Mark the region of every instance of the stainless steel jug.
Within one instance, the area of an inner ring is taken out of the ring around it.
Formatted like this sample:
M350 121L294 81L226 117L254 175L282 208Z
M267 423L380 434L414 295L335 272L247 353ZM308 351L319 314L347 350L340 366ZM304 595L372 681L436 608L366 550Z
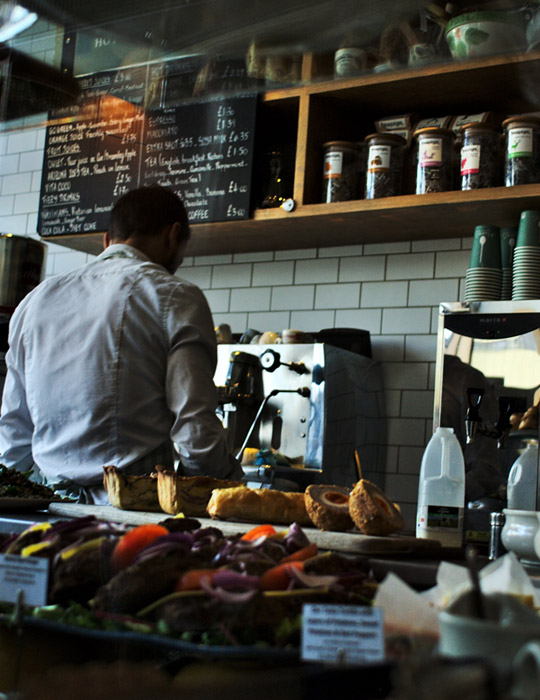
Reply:
M0 316L10 316L19 302L23 299L25 295L38 285L42 278L43 273L46 248L45 244L32 238L5 233L0 233Z

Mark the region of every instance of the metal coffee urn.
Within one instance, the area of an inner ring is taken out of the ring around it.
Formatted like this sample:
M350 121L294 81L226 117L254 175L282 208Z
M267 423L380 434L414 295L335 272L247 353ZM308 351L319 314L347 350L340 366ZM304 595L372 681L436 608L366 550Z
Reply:
M540 300L523 300L517 301L448 302L440 304L434 395L434 426L452 427L461 444L469 479L465 518L465 540L471 544L487 546L490 536L492 513L502 512L506 503L506 485L511 467L531 439L539 440L538 424L522 425L519 416L540 402Z
M219 393L219 415L227 431L230 451L240 458L245 450L273 453L286 456L290 464L276 464L271 470L267 467L248 469L248 479L272 487L274 479L282 479L301 488L310 483L323 483L351 486L358 480L359 473L383 487L386 435L382 375L379 364L372 359L369 341L366 351L370 356L339 347L329 342L294 344L218 344L218 364L214 379Z
M44 243L31 238L5 233L0 233L0 396L2 391L5 377L5 364L4 360L8 345L7 341L9 320L19 302L35 287L39 284L43 276L46 247Z

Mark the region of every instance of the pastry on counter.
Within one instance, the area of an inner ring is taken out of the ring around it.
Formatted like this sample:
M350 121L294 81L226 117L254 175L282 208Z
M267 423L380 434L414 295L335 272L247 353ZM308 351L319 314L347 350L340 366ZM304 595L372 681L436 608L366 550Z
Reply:
M344 531L351 530L354 526L349 511L349 500L351 489L338 486L309 484L304 493L306 508L309 516L316 527L322 530L337 531Z
M113 506L120 509L153 512L161 512L158 496L157 479L156 474L133 476L127 476L114 466L103 466L104 475L103 482L110 501Z
M349 499L349 511L353 521L363 534L370 535L386 535L401 531L405 526L404 520L397 506L389 500L381 489L371 482L365 479L360 479L354 486Z
M209 476L183 477L173 471L167 470L162 465L156 465L157 479L157 493L161 509L168 514L175 515L182 513L187 516L198 517L207 517L207 505L214 489L245 488L242 482L220 479Z
M214 518L237 520L241 521L286 524L296 523L305 526L311 526L312 522L307 512L303 492L286 492L268 489L253 489L243 486L241 487L213 490L207 509L208 514Z

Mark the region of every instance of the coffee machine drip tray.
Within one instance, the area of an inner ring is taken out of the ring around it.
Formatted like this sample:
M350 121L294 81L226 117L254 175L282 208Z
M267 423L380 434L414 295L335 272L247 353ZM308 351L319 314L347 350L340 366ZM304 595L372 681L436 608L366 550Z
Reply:
M268 472L262 464L246 466L248 481L278 489L282 481L290 480L302 487L312 482L351 486L358 480L355 450L362 466L362 475L383 487L386 435L386 422L384 417L382 375L379 365L370 358L324 343L266 345L218 344L218 364L214 379L219 393L218 414L227 432L229 448L233 454L252 455L258 451L270 450L286 457L292 465L274 464Z

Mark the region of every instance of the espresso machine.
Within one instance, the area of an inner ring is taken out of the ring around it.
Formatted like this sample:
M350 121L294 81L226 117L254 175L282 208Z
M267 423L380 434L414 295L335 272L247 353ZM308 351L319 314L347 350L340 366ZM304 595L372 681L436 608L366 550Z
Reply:
M249 485L256 487L270 487L303 490L308 483L316 483L352 486L361 475L383 487L386 435L382 375L379 364L373 360L368 345L367 355L326 342L283 344L218 344L218 363L214 379L218 389L219 399L218 413L226 430L230 451L243 462ZM248 464L247 454L258 456L255 464Z

